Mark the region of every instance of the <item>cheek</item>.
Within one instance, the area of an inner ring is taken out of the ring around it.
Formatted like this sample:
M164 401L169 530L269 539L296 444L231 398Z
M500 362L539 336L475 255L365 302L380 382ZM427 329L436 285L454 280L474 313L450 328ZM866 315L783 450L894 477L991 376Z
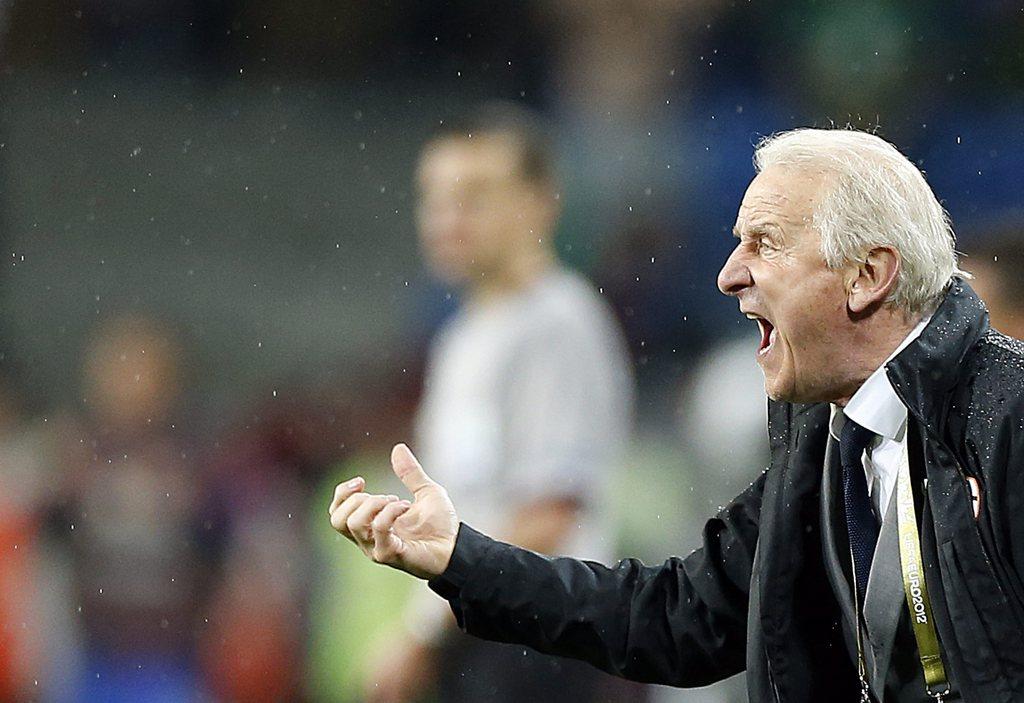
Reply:
M799 321L796 332L790 342L795 365L803 370L805 374L834 373L836 365L840 362L848 350L843 345L837 332L840 324L834 315L834 308L824 311L819 310L816 315L809 310Z
M803 285L793 286L792 296L784 307L779 319L780 331L786 342L795 351L816 350L834 343L835 332L842 324L846 317L846 299L841 287L831 273L825 276L810 276Z

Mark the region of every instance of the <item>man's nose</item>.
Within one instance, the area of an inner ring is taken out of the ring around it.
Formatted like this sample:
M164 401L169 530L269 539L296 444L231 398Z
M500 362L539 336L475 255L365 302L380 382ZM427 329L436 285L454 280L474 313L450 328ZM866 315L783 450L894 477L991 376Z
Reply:
M719 290L725 295L735 295L752 284L752 279L749 270L743 261L738 246L730 255L720 271L717 279Z

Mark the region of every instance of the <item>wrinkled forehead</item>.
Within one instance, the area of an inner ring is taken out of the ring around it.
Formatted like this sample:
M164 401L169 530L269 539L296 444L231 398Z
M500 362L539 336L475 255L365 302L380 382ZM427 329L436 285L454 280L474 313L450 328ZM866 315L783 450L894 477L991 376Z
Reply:
M824 170L807 167L774 165L764 170L751 181L740 205L735 228L738 234L750 229L770 226L784 229L811 228L815 210L831 179Z

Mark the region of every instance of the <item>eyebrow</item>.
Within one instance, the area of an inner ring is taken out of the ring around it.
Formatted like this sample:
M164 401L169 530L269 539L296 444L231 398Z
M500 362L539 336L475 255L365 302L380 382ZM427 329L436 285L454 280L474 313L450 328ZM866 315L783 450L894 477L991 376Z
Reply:
M749 225L745 228L748 235L752 237L762 236L767 236L772 237L780 243L785 242L785 237L782 228L773 223L763 222L761 224ZM743 234L737 226L732 227L732 234L735 239L743 239Z
M740 227L736 226L732 227L732 236L738 239L742 239L744 235L744 231L749 236L755 236L767 234L767 230L763 227L759 226L753 226L747 225L742 232Z

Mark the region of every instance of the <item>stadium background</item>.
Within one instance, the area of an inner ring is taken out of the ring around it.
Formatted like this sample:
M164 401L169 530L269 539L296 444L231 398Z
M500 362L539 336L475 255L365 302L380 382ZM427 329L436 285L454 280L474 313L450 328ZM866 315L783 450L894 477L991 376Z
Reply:
M412 170L421 142L439 123L488 98L512 99L541 110L556 132L564 187L558 252L598 284L621 317L640 383L637 440L622 469L623 503L644 508L622 518L620 551L654 560L692 547L704 517L763 468L764 454L748 447L764 434L753 357L754 332L715 287L715 274L733 244L728 232L752 170L750 155L757 138L792 126L837 124L876 129L920 165L952 216L963 252L982 245L990 229L1021 229L1024 162L1024 8L1013 2L763 3L649 0L573 2L273 2L269 0L7 0L0 4L0 240L5 272L0 280L0 461L3 492L20 495L1 504L8 567L0 567L0 619L10 655L0 665L3 692L30 685L54 698L75 687L74 661L88 669L88 640L71 606L77 562L66 550L78 470L66 447L103 440L103 403L118 403L116 369L96 369L96 351L133 335L161 339L173 370L149 391L167 408L164 439L182 446L183 461L217 497L214 568L218 585L202 596L203 621L192 629L210 690L223 699L353 700L364 638L383 625L406 581L358 568L322 515L334 480L357 471L385 482L387 447L408 435L429 336L454 305L454 293L431 281L418 257L412 221Z

